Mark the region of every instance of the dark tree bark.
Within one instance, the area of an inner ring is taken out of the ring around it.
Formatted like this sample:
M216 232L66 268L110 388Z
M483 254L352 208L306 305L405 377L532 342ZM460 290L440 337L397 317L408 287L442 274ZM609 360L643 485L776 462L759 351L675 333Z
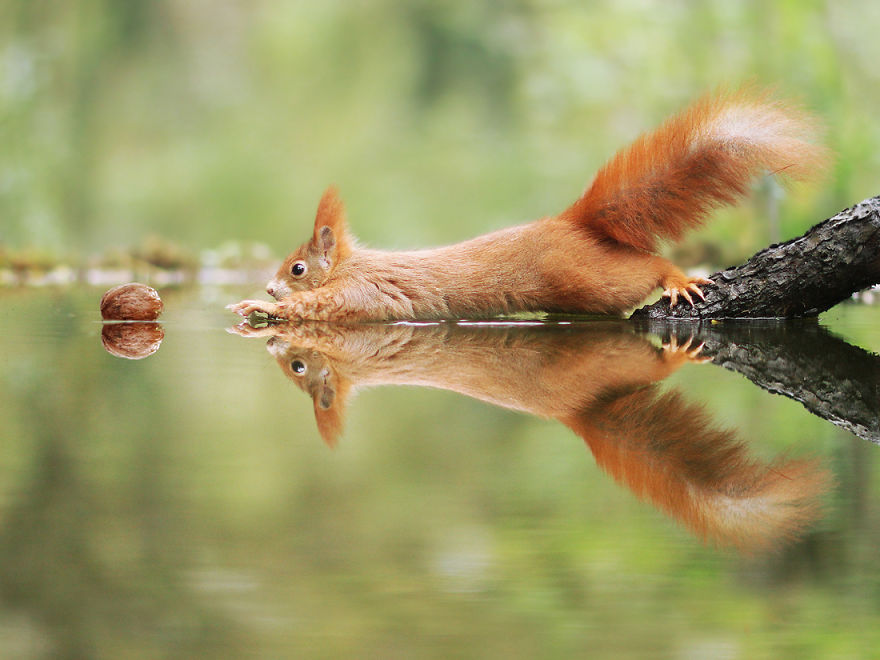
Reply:
M815 226L802 236L760 251L744 264L715 273L709 278L716 284L701 287L706 296L705 302L696 298L694 308L682 301L671 309L666 298L635 311L631 318L674 319L692 320L735 318L790 318L815 316L849 297L854 293L880 282L880 197L874 197L860 203Z
M692 347L704 343L700 355L711 358L713 363L741 374L763 389L796 400L812 413L872 443L880 444L880 358L833 335L812 318L796 321L775 321L727 322L697 325L656 320L639 321L639 326L663 337L675 336L680 345L690 339Z

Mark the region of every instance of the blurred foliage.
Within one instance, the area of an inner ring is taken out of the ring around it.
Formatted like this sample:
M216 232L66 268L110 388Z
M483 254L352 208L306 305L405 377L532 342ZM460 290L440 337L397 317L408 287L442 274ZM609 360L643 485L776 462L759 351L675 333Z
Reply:
M780 95L799 99L827 123L827 140L838 156L825 181L788 197L771 186L740 210L726 212L698 240L723 244L722 259L733 260L776 238L787 238L843 207L875 194L880 164L880 129L873 110L880 106L878 78L880 11L875 6L821 1L628 0L585 3L562 0L504 0L500 2L395 1L227 2L80 0L61 4L38 0L6 0L0 4L0 184L0 244L92 253L159 235L194 252L234 239L271 243L279 254L302 239L324 185L337 182L348 202L355 231L370 243L390 247L417 246L457 239L559 210L581 191L597 167L632 138L707 89L751 81L778 87Z
M133 253L134 258L159 268L170 269L196 269L198 265L198 260L196 256L177 245L157 236L149 236L142 245L135 249Z

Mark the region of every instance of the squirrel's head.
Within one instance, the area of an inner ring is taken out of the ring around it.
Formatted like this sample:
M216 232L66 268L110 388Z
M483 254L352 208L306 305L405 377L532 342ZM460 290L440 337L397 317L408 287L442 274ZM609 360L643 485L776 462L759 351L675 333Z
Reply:
M334 447L343 429L346 403L351 386L349 382L339 374L330 357L313 348L302 347L290 342L282 335L277 335L270 338L267 344L267 350L275 358L285 375L313 399L315 417L319 432L328 446Z
M272 280L267 284L267 292L277 300L290 296L293 292L315 289L324 285L338 264L350 255L352 247L346 224L344 206L335 188L331 186L325 192L320 201L315 219L313 236L286 258Z

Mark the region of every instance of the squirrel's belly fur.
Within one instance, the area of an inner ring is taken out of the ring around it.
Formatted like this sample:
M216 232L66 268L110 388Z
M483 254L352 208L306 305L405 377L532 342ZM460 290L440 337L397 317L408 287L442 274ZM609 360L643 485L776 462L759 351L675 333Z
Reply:
M245 301L229 307L245 316L256 310L289 319L353 321L485 317L529 311L618 314L637 305L659 286L675 305L678 296L702 295L698 285L712 282L686 276L670 262L652 253L659 239L678 239L686 230L700 225L712 209L738 200L746 194L752 181L767 171L795 179L804 179L822 165L826 151L813 142L814 127L810 117L761 93L743 92L705 97L617 154L601 169L583 195L559 215L502 230L447 247L405 252L386 252L358 247L348 228L342 203L333 187L325 193L319 205L312 238L287 257L266 290L279 302Z

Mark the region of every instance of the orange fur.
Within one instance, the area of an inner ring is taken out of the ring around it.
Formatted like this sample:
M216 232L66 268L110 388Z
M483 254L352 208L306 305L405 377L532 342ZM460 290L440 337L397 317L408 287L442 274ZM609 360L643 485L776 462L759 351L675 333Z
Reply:
M765 549L797 536L820 514L816 499L830 487L830 475L816 460L783 458L767 464L753 458L732 431L719 429L699 406L688 404L674 391L662 392L656 384L689 361L699 358L699 349L672 345L659 350L644 338L614 324L592 323L585 327L465 327L448 324L430 326L361 324L352 326L304 323L256 329L241 325L242 334L269 335L268 349L286 376L312 397L319 431L326 442L334 446L342 429L348 400L360 388L386 384L434 387L453 391L503 407L563 422L587 443L598 464L619 482L683 524L701 539L748 550Z
M687 230L699 225L713 208L733 203L747 194L751 182L766 170L795 180L807 178L819 168L826 157L825 149L810 142L817 131L813 120L798 110L769 99L768 95L746 91L704 97L682 113L669 119L655 132L641 136L629 147L616 154L599 172L583 196L562 214L573 223L580 223L615 241L648 251L655 250L658 238L677 240Z
M819 515L818 494L829 490L831 475L813 459L779 459L767 465L753 459L732 431L717 428L699 406L685 403L677 392L661 392L654 386L608 399L588 413L562 420L587 442L599 466L636 494L671 515L703 540L751 551L764 550L795 537Z
M344 208L334 188L327 189L319 206L311 239L287 257L266 290L279 302L243 301L229 308L244 316L258 310L280 318L353 322L370 320L487 317L526 311L617 314L632 308L660 285L675 305L679 295L690 301L690 293L702 295L698 286L709 281L688 277L668 261L651 253L659 239L678 239L685 230L699 224L713 207L736 201L746 193L751 182L765 170L801 179L821 163L824 151L809 142L814 129L806 116L762 95L744 92L704 98L651 133L638 139L603 166L584 195L563 213L446 247L408 252L388 252L358 248L346 224Z

